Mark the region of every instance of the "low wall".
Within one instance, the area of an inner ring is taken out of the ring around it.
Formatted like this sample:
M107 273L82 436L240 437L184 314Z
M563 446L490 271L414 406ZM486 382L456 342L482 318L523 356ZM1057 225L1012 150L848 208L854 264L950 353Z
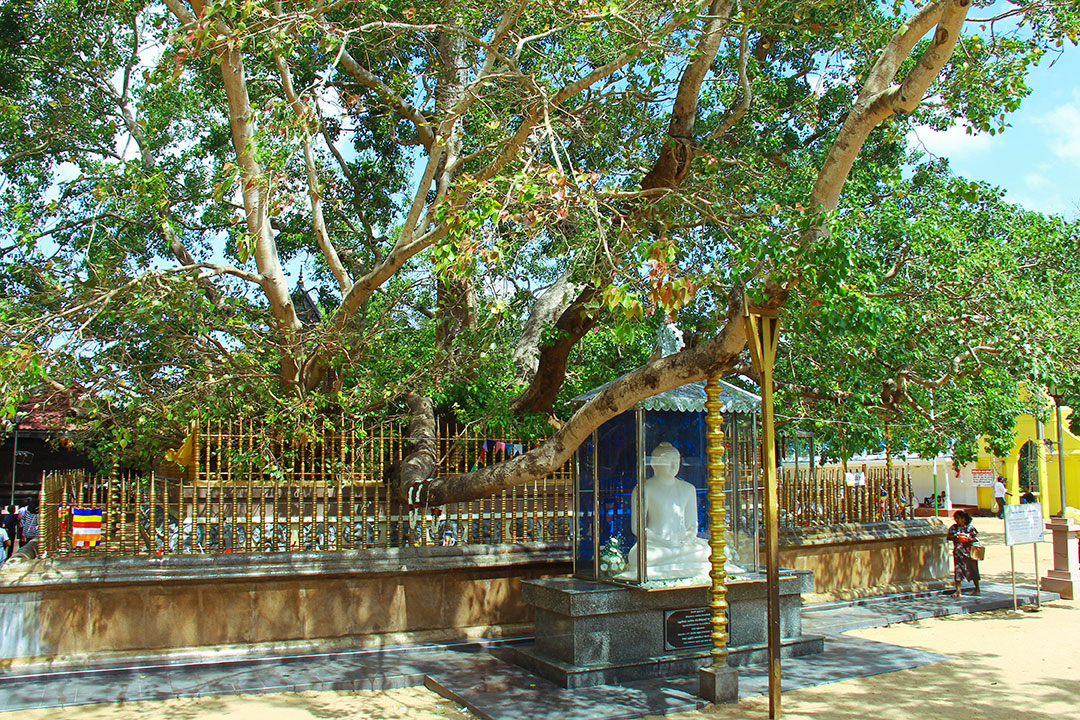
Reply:
M568 546L547 544L349 551L331 553L239 554L145 558L78 558L25 560L6 564L0 574L0 668L102 664L145 659L198 657L213 647L216 656L343 649L531 632L532 610L521 602L521 581L571 572Z
M937 518L917 518L910 520L861 524L850 524L780 531L779 566L813 571L814 591L803 596L807 602L847 599L892 593L944 588L952 580L946 545L946 528Z

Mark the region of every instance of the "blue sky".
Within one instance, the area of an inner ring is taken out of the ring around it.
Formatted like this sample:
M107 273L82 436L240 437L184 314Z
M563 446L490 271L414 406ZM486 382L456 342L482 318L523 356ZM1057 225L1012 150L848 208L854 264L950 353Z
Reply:
M1068 219L1080 219L1080 48L1068 45L1062 55L1047 55L1030 76L1028 83L1033 92L1009 118L1010 127L1000 135L967 135L961 126L942 133L919 131L912 141L921 142L925 149L937 156L948 158L955 173L971 180L983 180L1006 189L1009 201L1040 212L1061 215Z

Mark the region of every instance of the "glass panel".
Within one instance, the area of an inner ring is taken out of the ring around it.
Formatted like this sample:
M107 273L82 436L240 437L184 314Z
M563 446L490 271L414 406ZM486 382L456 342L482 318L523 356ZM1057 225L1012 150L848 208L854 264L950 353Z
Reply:
M755 434L755 416L730 415L725 423L728 500L728 556L730 561L748 571L753 571L757 564L757 543L762 504L759 496Z
M605 423L597 432L597 464L596 481L598 525L599 578L635 581L637 573L626 574L629 567L628 553L637 540L632 519L632 491L636 483L637 461L635 414L631 411L622 414Z
M671 443L680 454L680 466L677 477L690 483L694 488L696 499L698 536L707 539L708 519L706 436L705 415L701 412L645 411L645 446L647 456L651 456L654 450L663 442ZM653 474L651 470L647 474L650 478Z
M578 449L576 459L577 481L576 498L577 506L574 567L575 574L584 577L594 577L593 546L594 499L593 460L593 443L591 435Z
M707 480L704 413L646 410L643 414L646 473L644 506L646 510L645 584L651 588L685 584L689 578L696 582L706 582L709 569ZM628 567L634 570L638 563L636 548L631 546Z

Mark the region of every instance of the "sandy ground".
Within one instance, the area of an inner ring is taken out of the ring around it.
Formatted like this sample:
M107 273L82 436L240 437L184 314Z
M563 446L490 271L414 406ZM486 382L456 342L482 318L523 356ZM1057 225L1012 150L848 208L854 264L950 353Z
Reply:
M789 719L882 720L1036 720L1080 717L1080 602L1060 601L1045 605L1039 612L1007 611L954 616L858 631L850 635L952 656L951 660L908 670L833 683L782 694L782 716ZM1003 522L992 518L977 518L975 523L988 547L986 560L980 564L984 580L1010 582L1010 553L1004 543ZM681 720L693 718L768 718L768 698L759 696L731 706L712 707L702 712L667 716ZM1033 545L1014 547L1018 584L1032 586L1034 567ZM1047 541L1039 546L1039 571L1044 574L1052 560L1052 545Z
M1072 718L1080 715L1080 609L1073 603L1056 603L1035 614L1000 612L944 618L851 633L862 637L951 655L955 659L908 670L785 692L782 697L783 717L791 719L882 720L988 720ZM756 697L733 706L713 707L699 713L676 715L668 718L768 718L768 698Z
M846 720L905 720L926 718L936 720L1035 720L1080 717L1080 602L1059 601L1044 606L1040 612L1008 611L950 617L860 631L852 635L952 656L950 660L914 669L787 692L783 696L783 717ZM414 720L469 718L469 714L423 687L385 692L335 692L215 697L0 713L0 720L23 720L144 718L151 720L206 718L269 720L306 720L314 718L403 718ZM1002 521L982 518L975 522L990 547L981 569L986 580L1009 581L1009 551L1003 544ZM768 718L768 698L758 696L735 705L711 707L703 711L667 717L680 720L723 718ZM1015 551L1020 584L1032 584L1033 554L1031 545ZM1040 547L1040 570L1045 571L1052 556L1049 542Z
M413 720L465 720L472 717L447 700L421 687L387 691L275 693L173 699L162 701L55 708L0 713L2 720L30 719L35 720L117 720L121 719L160 720L191 720L209 718L216 720L325 720L363 718L380 719L403 718Z

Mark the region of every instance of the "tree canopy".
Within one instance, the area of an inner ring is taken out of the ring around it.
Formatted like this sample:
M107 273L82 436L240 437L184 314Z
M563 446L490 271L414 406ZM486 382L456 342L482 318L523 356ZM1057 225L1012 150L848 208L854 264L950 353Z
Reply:
M145 448L176 438L194 414L257 415L277 424L301 425L343 412L356 416L408 407L414 436L425 437L433 405L452 409L463 421L498 423L548 435L539 448L510 460L424 485L431 503L476 497L549 473L599 424L651 394L714 374L747 372L741 316L748 301L784 310L786 367L779 377L802 413L911 428L909 442L1002 427L1003 399L1019 379L1068 375L1075 339L1054 315L1075 308L1075 225L1008 207L992 189L964 183L908 149L907 133L914 125L998 133L1027 94L1026 71L1049 54L1076 43L1080 11L1072 1L873 3L846 1L411 2L132 0L4 0L0 5L0 225L3 230L0 381L7 413L27 386L82 387L92 422L108 422L118 444ZM656 327L671 317L692 340L675 355L649 358ZM580 409L566 410L567 396L623 372L628 374ZM431 470L422 442L409 484Z

